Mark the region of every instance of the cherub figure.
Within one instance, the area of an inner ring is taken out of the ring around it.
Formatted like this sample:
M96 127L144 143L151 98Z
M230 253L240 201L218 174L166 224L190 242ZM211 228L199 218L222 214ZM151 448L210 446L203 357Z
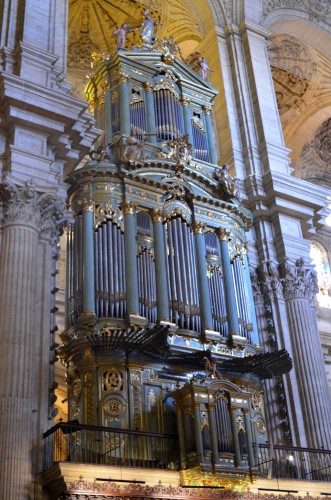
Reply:
M129 136L127 137L125 146L121 157L122 161L124 161L134 165L138 164L140 160L144 159L144 140L140 140L136 137L135 130L132 128Z
M207 63L206 58L202 57L201 56L198 60L198 66L197 71L199 74L203 79L207 79L208 73L214 71L210 68L209 67Z
M114 31L113 32L112 34L117 37L116 39L117 49L121 49L125 48L127 32L128 34L131 30L131 28L126 24L122 24L121 27Z

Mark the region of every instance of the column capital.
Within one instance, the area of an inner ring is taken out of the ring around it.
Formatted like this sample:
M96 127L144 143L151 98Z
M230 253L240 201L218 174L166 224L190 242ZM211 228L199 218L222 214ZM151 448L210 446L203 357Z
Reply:
M124 201L126 202L122 202L121 206L123 211L124 216L129 214L134 215L136 211L136 206L137 208L138 204L130 201Z
M215 403L207 403L207 410L209 411L213 411L215 408Z
M191 226L194 234L203 234L206 227L206 224L199 221L195 221Z
M146 82L142 85L144 86L145 92L152 92L154 88L154 85L153 84L149 82Z
M221 241L228 241L229 239L230 234L230 230L228 229L223 228L219 228L216 232L217 235Z
M152 209L151 213L152 215L152 221L155 222L163 222L165 217L165 213L163 210L157 209Z
M207 105L204 105L203 108L205 115L211 115L212 107Z
M48 239L56 241L65 223L65 219L64 215L65 205L64 200L58 199L54 193L44 193L38 192L37 187L31 178L20 185L13 182L8 182L3 189L4 193L3 220L4 226L9 225L22 225L32 228L42 236Z
M126 83L130 80L130 78L129 74L125 73L126 72L119 71L117 77L118 75L118 82L119 84Z
M85 198L77 203L80 205L81 205L82 211L85 212L93 212L94 210L94 203L92 199Z
M184 97L183 96L181 101L183 106L189 107L188 106L190 105L191 101L191 99Z

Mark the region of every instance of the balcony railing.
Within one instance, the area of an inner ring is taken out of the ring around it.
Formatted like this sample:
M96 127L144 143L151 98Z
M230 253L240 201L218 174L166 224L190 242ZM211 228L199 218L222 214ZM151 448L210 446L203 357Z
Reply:
M286 447L278 445L271 446L269 445L259 445L255 452L255 462L261 476L282 479L296 479L314 481L331 481L331 450L315 449L295 447Z
M67 423L59 423L44 434L44 471L57 462L67 462L110 465L132 467L140 467L158 469L179 469L179 456L177 436L168 434L150 433L146 432L85 425L72 422Z

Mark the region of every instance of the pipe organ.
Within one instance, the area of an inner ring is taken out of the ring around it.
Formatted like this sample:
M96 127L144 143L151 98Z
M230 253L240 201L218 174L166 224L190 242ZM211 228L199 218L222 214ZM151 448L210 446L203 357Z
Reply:
M67 329L62 335L63 345L59 351L68 368L69 417L90 424L158 432L170 431L178 434L180 449L179 468L201 464L221 474L228 469L228 474L254 465L252 442L265 442L267 436L264 415L261 379L253 373L242 383L240 374L233 367L220 375L218 365L247 359L246 369L254 371L250 358L260 353L246 251L245 234L251 224L251 215L237 200L232 189L224 198L224 187L233 181L229 173L217 165L213 108L216 89L182 61L165 58L163 51L119 50L114 56L98 59L86 89L87 99L94 108L97 124L104 132L91 154L92 160L70 175L69 202L75 217L67 232ZM223 176L223 185L220 189L220 171Z

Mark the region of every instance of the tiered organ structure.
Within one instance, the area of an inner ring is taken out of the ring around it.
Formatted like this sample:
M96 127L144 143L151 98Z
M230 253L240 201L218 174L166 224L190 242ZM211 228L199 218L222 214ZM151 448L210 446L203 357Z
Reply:
M69 199L74 219L67 232L67 267L66 330L62 335L61 358L68 368L69 420L92 426L158 433L169 433L177 436L178 458L164 466L198 474L208 470L216 478L227 477L244 478L258 460L253 443L264 443L267 439L261 379L271 377L279 368L279 356L261 354L255 316L247 257L245 234L252 224L251 214L235 198L235 181L225 168L217 165L216 130L213 123L213 106L217 90L182 61L159 50L123 50L96 61L87 86L87 96L103 135L90 154L92 160L70 175ZM110 464L115 450L126 444L124 439L116 447L101 441L98 456L101 463ZM290 362L284 353L283 371L290 369ZM123 449L123 454L135 452Z

